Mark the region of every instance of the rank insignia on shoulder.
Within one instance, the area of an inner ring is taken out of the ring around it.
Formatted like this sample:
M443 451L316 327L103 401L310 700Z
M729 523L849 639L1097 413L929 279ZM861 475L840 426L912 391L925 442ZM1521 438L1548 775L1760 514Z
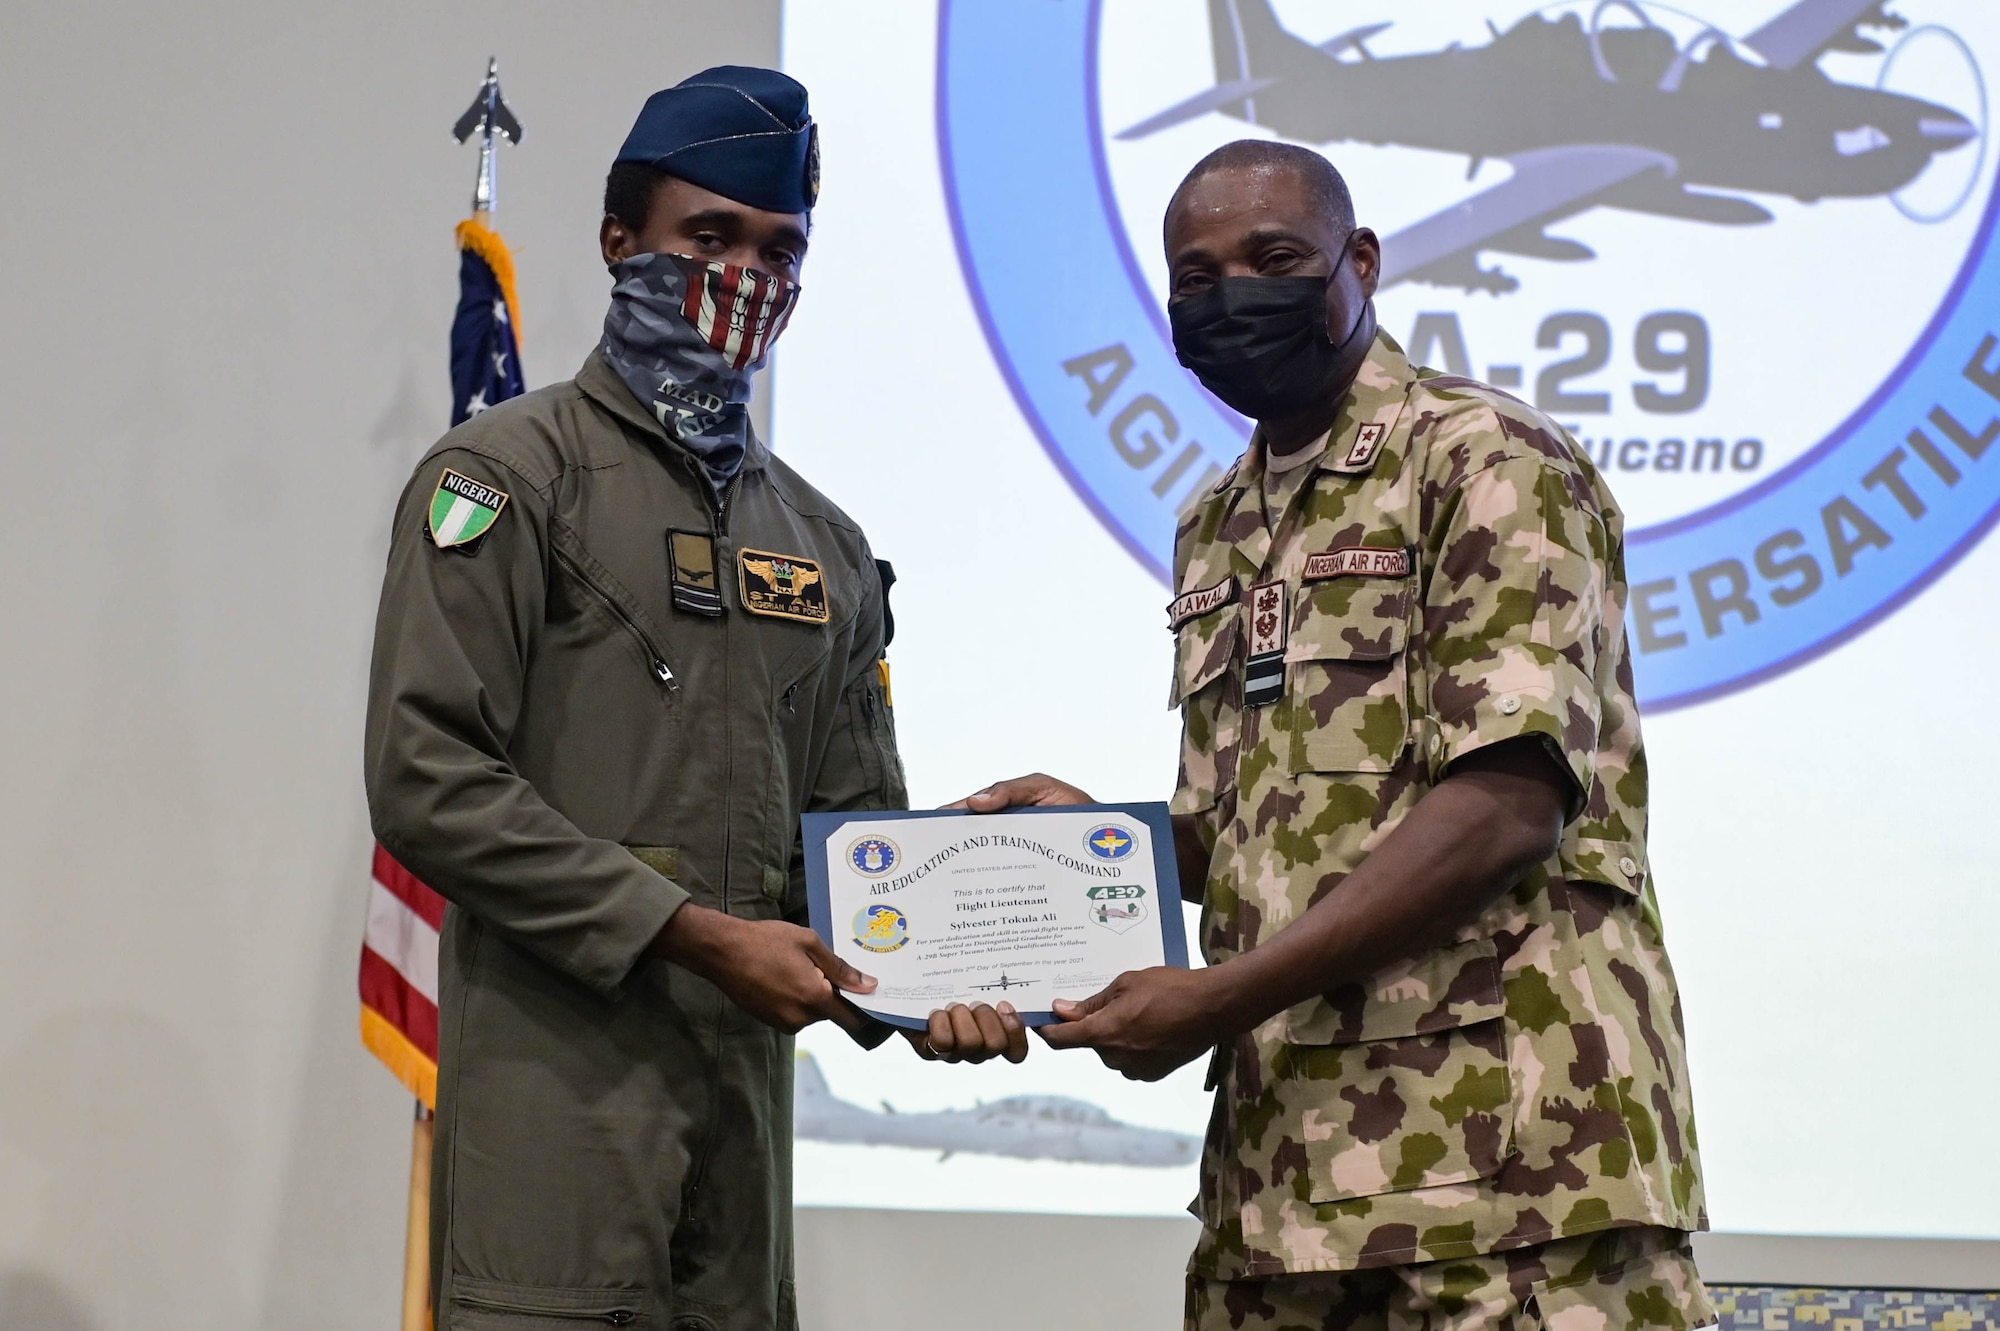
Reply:
M473 480L453 470L446 469L430 502L428 529L432 540L439 549L468 546L488 533L509 502L509 495Z
M1338 462L1331 464L1331 470L1344 473L1359 474L1371 470L1388 432L1388 426L1380 421L1369 421L1359 426L1354 439Z
M1350 546L1309 554L1303 568L1302 581L1310 582L1348 576L1403 578L1409 576L1413 566L1410 549L1404 547Z
M678 610L713 617L723 615L725 606L720 589L714 537L711 533L668 530L667 541L670 565L671 603Z
M1283 695L1285 687L1285 651L1288 635L1288 599L1285 582L1272 581L1251 586L1248 594L1249 644L1245 669L1244 702L1247 706L1260 707L1275 702Z
M813 623L826 623L831 615L824 575L819 563L801 557L745 548L739 555L739 578L743 607L752 613Z
M1232 575L1211 587L1188 592L1178 597L1167 606L1170 629L1176 631L1191 620L1209 613L1234 600L1237 592L1237 579Z

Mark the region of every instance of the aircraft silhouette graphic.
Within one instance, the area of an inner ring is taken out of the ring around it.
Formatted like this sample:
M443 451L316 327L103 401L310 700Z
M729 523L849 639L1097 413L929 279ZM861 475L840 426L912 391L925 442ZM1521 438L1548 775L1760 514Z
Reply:
M1098 1106L1066 1097L1038 1095L1008 1097L968 1109L899 1114L885 1102L881 1113L834 1097L814 1057L800 1051L795 1068L795 1134L798 1138L836 1143L907 1147L941 1152L941 1160L960 1152L1020 1158L1147 1167L1176 1167L1194 1162L1200 1150L1199 1137L1122 1123Z
M1406 281L1504 294L1519 287L1515 277L1477 262L1481 250L1559 261L1591 260L1595 251L1573 239L1547 235L1546 226L1593 208L1606 207L1720 225L1751 225L1773 220L1769 209L1729 191L1784 195L1806 202L1894 195L1920 176L1936 156L1981 138L1985 130L1954 109L1885 90L1833 81L1815 63L1826 51L1875 52L1884 48L1862 30L1906 28L1882 0L1801 0L1739 42L1711 26L1683 47L1634 0L1599 0L1587 24L1576 14L1530 14L1482 46L1377 58L1366 46L1388 23L1361 26L1314 45L1284 30L1267 0L1208 0L1217 84L1117 134L1135 140L1216 111L1301 142L1391 144L1467 155L1469 180L1488 157L1509 162L1513 176L1383 240L1383 287ZM1612 12L1638 17L1641 27L1606 25Z

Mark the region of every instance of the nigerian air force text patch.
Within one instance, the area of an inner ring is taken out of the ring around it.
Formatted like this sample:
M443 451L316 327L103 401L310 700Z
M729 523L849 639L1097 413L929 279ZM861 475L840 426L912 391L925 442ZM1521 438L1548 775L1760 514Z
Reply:
M442 549L464 546L476 541L490 530L509 501L509 495L479 483L454 471L446 469L429 506L429 530L434 543Z
M755 614L792 619L810 623L825 623L830 617L828 594L822 569L817 562L800 557L744 548L739 555L740 587L744 609Z

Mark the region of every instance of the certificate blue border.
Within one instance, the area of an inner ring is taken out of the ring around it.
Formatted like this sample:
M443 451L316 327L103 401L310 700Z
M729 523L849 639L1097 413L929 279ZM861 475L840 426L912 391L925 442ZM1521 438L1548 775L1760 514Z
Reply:
M1010 815L1097 813L1120 817L1145 825L1151 834L1156 890L1162 901L1157 913L1167 965L1186 968L1185 913L1174 853L1173 831L1167 803L1158 801L1120 804L1081 804L1014 808L1004 811ZM852 823L935 818L984 818L994 816L959 810L873 810L802 814L801 822L811 926L829 946L835 946L825 847ZM866 995L845 994L846 1000L878 1021L908 1029L926 1029L926 1021L886 1014L869 1008ZM1023 1012L1019 1014L1027 1026L1049 1025L1061 1020L1051 1011ZM1170 899L1174 908L1170 920L1166 902Z
M935 115L944 191L962 271L995 361L1049 456L1087 507L1141 564L1166 581L1177 509L1209 466L1226 467L1241 449L1245 424L1206 395L1177 364L1156 295L1148 290L1117 211L1104 158L1097 81L1102 0L1046 0L1029 6L984 0L940 0ZM1764 481L1696 513L1632 532L1627 537L1636 692L1651 712L1700 703L1782 676L1876 626L1963 559L2000 520L2000 443L1971 458L1938 430L1937 411L1979 436L2000 405L1969 378L1970 367L1992 373L2000 343L2000 190L1993 190L1958 274L1925 328L1864 404L1811 448ZM1092 404L1063 360L1118 343L1134 361L1115 402ZM1888 540L1836 555L1832 534L1857 507ZM1143 468L1107 437L1120 405L1143 393L1152 408L1128 420ZM1923 431L1960 474L1944 483L1904 446L1912 431ZM1919 512L1893 499L1878 470L1899 451ZM1729 607L1734 578L1754 597L1754 614ZM1808 585L1797 562L1808 556L1818 572ZM1193 443L1201 452L1191 465L1173 461Z

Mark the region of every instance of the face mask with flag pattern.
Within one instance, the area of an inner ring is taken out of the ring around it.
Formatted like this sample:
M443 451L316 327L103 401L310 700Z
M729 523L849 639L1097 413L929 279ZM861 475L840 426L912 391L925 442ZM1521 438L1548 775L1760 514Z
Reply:
M712 485L720 491L740 470L747 448L750 377L764 362L797 302L800 288L792 282L755 269L668 253L649 253L614 263L612 303L605 324L604 353L612 368L669 432L699 460Z

